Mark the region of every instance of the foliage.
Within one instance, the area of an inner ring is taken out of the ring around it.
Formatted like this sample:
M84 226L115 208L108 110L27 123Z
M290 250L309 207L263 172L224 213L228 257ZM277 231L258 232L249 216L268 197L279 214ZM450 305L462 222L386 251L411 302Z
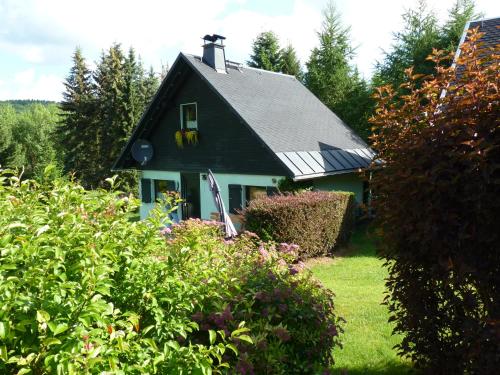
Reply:
M274 32L270 31L266 31L259 34L253 43L252 49L253 53L247 63L251 67L293 75L300 79L302 78L302 71L300 63L295 50L291 44L288 44L285 48L280 48L280 43L278 38Z
M285 48L280 49L279 71L285 74L294 75L297 79L301 80L303 75L301 65L296 52L292 45L289 44Z
M429 75L433 73L435 66L433 61L427 60L427 56L432 52L433 48L440 49L445 49L451 52L456 51L461 36L465 26L466 22L479 16L474 12L474 0L457 0L449 12L448 19L443 26L439 25L435 14L429 9L425 0L420 0L416 8L407 10L403 15L404 30L394 33L394 43L390 51L386 52L382 62L377 62L373 82L374 86L380 86L386 84L391 84L397 88L405 79L405 69L412 67L415 74ZM442 62L447 65L451 65L451 59Z
M350 45L349 34L349 28L342 25L339 14L331 1L324 10L324 18L321 30L318 32L319 46L314 48L306 65L305 84L321 101L361 135L366 138L370 133L367 120L372 110L372 103L367 85L359 75L356 69L350 64L354 54L354 48Z
M55 104L48 104L44 105L37 102L23 102L23 106L19 104L15 107L9 103L0 103L0 165L7 167L20 168L24 167L24 176L28 178L37 178L43 175L44 168L49 164L57 164L59 169L61 164L61 158L57 151L57 146L53 140L54 134L58 120L59 110Z
M463 44L456 67L448 67L449 55L435 50L429 58L438 68L434 76L420 83L420 77L409 68L407 82L401 87L409 92L395 103L395 89L387 86L378 89L377 113L373 121L376 131L373 141L381 164L374 164L373 179L374 201L383 239L381 254L387 261L389 272L387 287L390 294L386 301L396 325L395 332L404 334L404 339L398 347L400 354L410 357L417 365L435 374L466 373L495 374L500 366L500 327L499 290L500 282L499 223L500 201L497 194L500 189L499 163L500 157L499 49L485 51L478 42L479 33L473 32L469 37L470 43Z
M266 31L259 34L253 42L252 50L252 54L247 62L248 66L271 71L279 71L280 59L280 50L278 38L274 32L270 31Z
M280 242L298 244L300 258L304 259L310 257L328 254L337 246L345 242L349 239L354 219L354 193L336 192L303 192L298 194L288 195L278 195L252 200L244 212L246 228L265 238Z
M177 130L179 131L176 131L174 137L175 135L175 141L178 148L183 148L184 144L183 142L184 140L184 136L182 131L181 130Z
M85 182L93 180L95 171L95 166L92 159L98 151L97 132L97 128L95 120L95 94L92 85L91 71L88 67L80 49L77 48L73 56L73 64L69 75L64 83L65 87L65 91L63 94L63 101L59 104L62 112L60 125L58 131L58 140L64 151L64 168L66 173L73 173L80 180Z
M219 223L190 221L158 231L165 223L165 214L159 206L149 220L134 222L130 220L139 202L114 189L115 179L108 179L111 191L98 190L86 191L75 183L49 177L53 172L49 166L40 182L12 177L14 171L2 171L0 187L0 373L66 374L89 373L154 373L171 374L250 373L251 367L257 373L298 373L319 371L333 362L331 350L338 342L337 319L333 311L333 295L315 282L309 272L301 272L288 245L275 250L271 244L262 244L254 235L248 234L233 241L223 241ZM311 361L303 361L308 352Z
M141 61L136 56L135 51L131 48L126 56L119 44L113 44L108 51L103 52L95 70L90 71L81 52L78 48L73 57L73 66L65 83L66 89L61 107L63 114L60 142L65 150L65 169L75 174L85 187L104 186L104 181L135 126L158 86L158 80L152 70L146 73ZM132 190L136 183L135 174L123 171L120 176L122 180L122 189Z

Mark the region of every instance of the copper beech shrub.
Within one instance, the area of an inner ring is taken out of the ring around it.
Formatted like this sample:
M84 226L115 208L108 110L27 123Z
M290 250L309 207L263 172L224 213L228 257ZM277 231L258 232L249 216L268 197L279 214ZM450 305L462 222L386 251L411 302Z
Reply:
M481 34L476 30L469 33L468 42L463 45L455 67L444 67L444 60L450 56L435 50L429 58L437 64L435 76L423 77L414 75L409 68L407 82L399 88L407 94L396 97L396 89L389 87L378 87L376 98L379 103L372 121L374 134L372 141L379 158L372 164L374 201L381 238L380 255L385 258L389 273L387 284L388 294L385 300L395 324L395 332L404 334L402 342L397 348L400 354L411 359L417 367L434 374L494 374L500 367L500 128L499 105L499 45L492 49L484 47L479 41Z

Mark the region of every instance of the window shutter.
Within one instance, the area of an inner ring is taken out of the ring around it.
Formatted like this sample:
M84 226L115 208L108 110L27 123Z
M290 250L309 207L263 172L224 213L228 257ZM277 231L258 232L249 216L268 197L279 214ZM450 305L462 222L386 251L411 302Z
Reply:
M242 186L240 185L236 185L230 184L229 186L228 184L229 190L229 212L234 214L238 213L238 211L242 209Z
M141 179L141 198L143 203L151 203L151 180L149 179Z
M276 187L272 186L267 186L266 188L267 196L273 196L278 194L278 189Z

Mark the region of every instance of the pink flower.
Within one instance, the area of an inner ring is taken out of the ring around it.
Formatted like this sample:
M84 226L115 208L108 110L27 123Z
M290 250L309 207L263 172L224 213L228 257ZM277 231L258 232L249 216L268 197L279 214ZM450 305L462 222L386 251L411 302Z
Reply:
M164 228L159 232L163 235L168 235L172 233L172 229L170 227L166 227Z
M259 252L261 256L265 259L269 258L269 253L263 246L262 244L259 248Z

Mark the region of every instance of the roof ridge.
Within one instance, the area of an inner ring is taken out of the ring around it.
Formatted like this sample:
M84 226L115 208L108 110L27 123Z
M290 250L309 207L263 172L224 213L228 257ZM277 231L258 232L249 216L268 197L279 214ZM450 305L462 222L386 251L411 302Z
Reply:
M258 68L251 67L245 64L230 60L225 60L227 64L227 62L241 64L241 69L249 69L257 71L266 72L264 73L274 74L282 76L289 77L296 79L297 78L293 75L288 74L280 72L276 72ZM186 56L191 56L194 58L200 59L201 63L202 61L202 57L198 55L181 52L181 54L185 55Z

